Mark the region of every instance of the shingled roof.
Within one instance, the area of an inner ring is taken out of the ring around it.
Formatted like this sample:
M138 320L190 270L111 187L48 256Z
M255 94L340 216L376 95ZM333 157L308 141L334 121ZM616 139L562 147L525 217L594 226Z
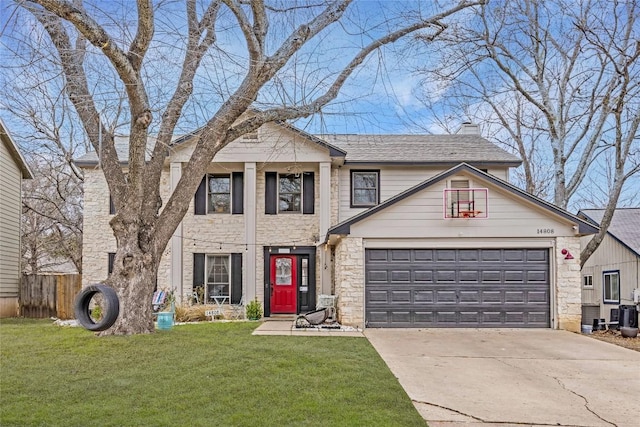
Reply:
M607 232L617 240L634 252L640 257L640 208L619 208L614 211L612 220ZM604 215L604 209L586 209L578 212L596 224L599 225Z
M345 157L345 164L400 164L404 165L419 164L451 166L461 163L468 163L480 168L495 165L510 167L517 167L522 163L519 158L476 134L420 135L346 134L310 135L286 123L277 123L285 128L299 132L314 142L329 149L331 156ZM115 148L122 163L128 158L128 137L115 137ZM80 166L92 166L98 163L96 152L89 152L75 161ZM172 145L177 145L188 140L185 136L175 140ZM147 151L147 159L152 149L153 141L150 141Z
M517 157L478 135L461 134L439 135L367 135L345 134L319 135L327 142L340 148L347 152L345 163L352 163L423 164L446 165L458 164L464 162L476 165L499 165L515 167L521 165L521 160Z

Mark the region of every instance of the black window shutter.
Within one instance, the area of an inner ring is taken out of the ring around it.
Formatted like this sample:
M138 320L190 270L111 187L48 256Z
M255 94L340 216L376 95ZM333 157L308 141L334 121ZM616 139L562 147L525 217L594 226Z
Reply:
M194 288L198 286L204 286L205 266L205 253L193 253L193 286Z
M265 214L277 214L277 172L265 172Z
M113 271L114 267L115 253L108 253L108 274L111 274Z
M303 214L314 214L315 195L314 192L314 172L303 172Z
M115 205L112 197L110 193L109 195L109 214L113 215L116 213L115 210Z
M194 207L194 211L195 215L206 215L206 190L207 186L206 181L206 175L204 176L195 194Z
M244 187L243 182L243 172L232 172L232 214L243 214L243 191Z
M231 253L231 304L239 304L242 296L242 253Z

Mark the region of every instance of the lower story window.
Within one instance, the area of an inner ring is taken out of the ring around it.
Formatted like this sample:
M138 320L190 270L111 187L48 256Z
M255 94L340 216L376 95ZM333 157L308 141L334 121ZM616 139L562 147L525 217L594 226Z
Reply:
M208 255L206 268L207 274L206 287L207 285L206 297L207 303L215 302L218 303L228 303L230 299L230 270L229 255Z
M604 303L620 304L620 286L619 271L608 271L603 273L603 299Z

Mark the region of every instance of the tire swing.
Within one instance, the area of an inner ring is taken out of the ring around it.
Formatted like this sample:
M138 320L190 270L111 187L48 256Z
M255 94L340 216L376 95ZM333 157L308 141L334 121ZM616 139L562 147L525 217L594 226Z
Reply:
M74 306L76 320L84 327L88 330L93 331L103 331L110 328L115 322L119 314L119 300L117 294L112 288L102 284L91 285L85 288L77 295ZM101 319L97 323L92 319L90 311L90 304L93 297L98 293L102 295L104 303L104 311Z

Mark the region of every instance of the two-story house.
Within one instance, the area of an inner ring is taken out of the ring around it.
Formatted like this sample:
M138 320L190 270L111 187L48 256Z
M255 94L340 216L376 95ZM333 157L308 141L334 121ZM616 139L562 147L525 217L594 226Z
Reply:
M243 295L246 301L256 299L263 304L266 316L301 313L314 309L319 294L336 295L340 322L360 327L534 327L579 330L581 311L579 262L580 236L597 231L593 225L508 183L509 170L521 164L518 159L480 136L476 125L465 124L457 135L310 135L286 123L272 123L231 143L217 154L196 193L191 207L165 251L157 286L173 288L186 299L198 294L198 301L238 302ZM108 223L113 212L108 199L108 190L94 152L76 161L85 170L84 284L94 283L107 276L115 245ZM193 149L189 136L175 140L167 157L162 196L167 199ZM125 140L118 151L127 153Z

